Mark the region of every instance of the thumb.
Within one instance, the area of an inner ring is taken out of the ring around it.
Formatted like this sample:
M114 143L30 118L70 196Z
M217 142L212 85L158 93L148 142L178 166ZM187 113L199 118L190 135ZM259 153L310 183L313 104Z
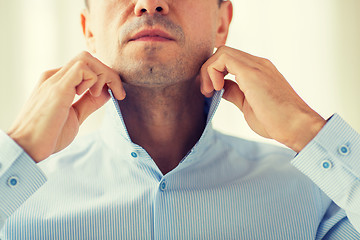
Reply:
M224 89L225 91L223 95L223 98L228 101L233 103L234 104L242 111L243 107L244 99L245 101L245 96L244 94L239 87L237 83L231 80L225 80Z
M77 102L73 104L73 107L77 113L80 126L86 118L105 104L110 98L110 96L108 92L108 87L105 85L102 90L100 96L96 97L91 94L88 90Z

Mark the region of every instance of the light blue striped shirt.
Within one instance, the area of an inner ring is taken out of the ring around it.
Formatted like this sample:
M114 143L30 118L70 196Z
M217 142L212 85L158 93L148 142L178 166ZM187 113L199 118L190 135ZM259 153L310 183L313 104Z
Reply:
M337 115L333 116L317 136L295 158L295 153L287 149L228 136L214 130L211 125L211 120L219 104L223 91L216 93L211 101L206 128L200 140L178 166L164 176L146 151L141 147L131 142L116 101L109 102L107 116L101 129L89 136L77 138L67 149L36 165L24 151L4 133L0 133L0 239L191 239L360 239L360 218L360 136Z

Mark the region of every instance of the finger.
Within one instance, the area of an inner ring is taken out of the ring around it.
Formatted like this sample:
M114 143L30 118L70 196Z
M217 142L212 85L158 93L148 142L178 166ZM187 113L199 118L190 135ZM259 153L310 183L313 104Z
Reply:
M225 66L225 60L224 56L231 55L235 55L235 49L230 48L225 46L221 46L202 66L200 73L201 77L201 92L205 95L206 93L210 93L214 90L220 91L223 87L224 81L224 77L228 74L227 70Z
M243 111L243 106L245 98L245 96L244 94L239 87L237 83L231 80L225 80L224 89L225 91L223 95L223 98L228 101L234 104L242 111Z
M107 86L105 86L102 90L100 96L96 97L92 95L89 91L84 94L77 102L73 104L73 106L78 115L79 123L82 124L88 116L89 116L94 112L101 107L110 99L110 95L109 95Z
M76 63L80 61L85 63L91 67L90 65L94 65L94 63L92 64L90 64L92 60L94 57L88 52L84 51L82 52L72 59L59 70L56 74L57 77L60 78L64 76Z
M121 100L125 99L126 95L126 93L125 91L121 80L119 76L118 76L119 78L111 81L106 82L108 87L113 91L114 95L117 100Z
M97 82L91 87L90 91L94 96L98 96L100 95L105 84L106 84L110 87L113 92L115 97L119 100L120 100L124 99L126 94L121 81L119 74L109 67L104 64L99 60L91 55L91 54L87 52L82 52L77 58L84 59L90 68L96 73L97 77Z
M81 62L87 63L90 58L92 58L92 55L89 53L85 51L76 56L76 57L72 59L67 63L57 72L53 75L52 79L56 82L60 80L70 69L72 69L75 64L80 61Z
M44 72L41 76L37 84L39 86L49 79L50 78L60 70L62 68L58 68L50 70Z
M214 63L212 67L218 71L225 71L235 76L236 83L239 85L241 91L245 93L247 88L248 90L250 85L258 81L262 81L260 76L261 72L259 69L255 69L247 63L240 60L228 54L224 54L220 56L218 61ZM223 86L223 79L218 78L212 78L213 84L218 87Z
M101 74L99 75L98 76L98 80L94 86L92 86L90 90L93 95L95 96L99 96L105 84L106 85L113 91L115 98L119 100L123 100L124 99L126 94L119 76L117 74L115 78L110 78L105 75L106 74Z
M119 74L115 71L101 62L101 61L94 57L85 53L85 58L89 59L88 63L90 68L96 73L98 77L98 81L94 86L92 90L96 96L99 96L105 84L106 84L110 87L113 92L115 97L120 100L121 99L125 98L125 91L122 84Z
M95 84L91 90L95 95L99 95L101 92L105 84L106 84L110 87L113 92L115 97L119 100L121 100L125 98L125 91L122 84L119 74L109 67L104 64L99 60L97 58L91 57L89 61L89 65L92 70L97 74L98 78L98 82Z
M228 59L223 55L222 55L207 68L210 79L214 88L214 89L218 91L222 89L224 85L224 77L227 75L226 62Z
M224 80L225 76L229 73L233 73L229 66L234 67L232 66L235 60L232 56L226 53L223 53L223 54L215 56L214 57L215 60L207 67L207 70L209 78L212 83L213 88L218 91L220 91L224 86Z
M87 89L92 86L97 82L97 75L90 68L85 62L80 61L75 63L69 71L63 76L62 80L61 85L64 86L65 91L69 91L71 89L76 88L76 93L80 95L81 94Z
M96 74L91 71L87 74L84 74L83 72L83 79L79 85L77 86L76 87L76 94L79 95L83 94L84 92L90 88L96 83L98 78Z
M88 66L98 77L100 84L94 88L94 94L100 94L102 88L105 83L114 82L119 80L120 84L115 84L115 88L111 90L113 90L115 95L119 97L125 94L125 91L121 83L120 79L119 74L109 67L104 64L99 60L91 55L90 53L86 52L82 52L76 57L63 67L60 71L56 73L56 79L58 80L62 78L69 70L73 68L73 66L79 63L88 65Z
M214 91L214 87L211 80L209 75L208 68L212 63L215 59L214 57L210 57L203 65L201 68L200 73L200 79L201 89L201 93L207 97L210 97L213 91Z
M96 83L92 86L91 87L89 90L92 95L96 97L100 96L103 88L105 84L105 79L104 74L101 73L97 75L97 79Z
M247 64L252 67L257 68L258 68L262 66L265 59L261 58L243 51L226 46L221 46L223 47L218 48L214 55L220 55L227 54Z

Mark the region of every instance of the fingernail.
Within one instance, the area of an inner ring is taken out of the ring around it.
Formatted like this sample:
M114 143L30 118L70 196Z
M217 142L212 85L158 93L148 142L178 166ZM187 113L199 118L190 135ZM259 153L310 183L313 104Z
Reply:
M204 95L208 98L209 98L213 96L213 91L209 92L208 92Z
M124 100L126 96L126 94L125 90L122 90L120 99L117 100Z

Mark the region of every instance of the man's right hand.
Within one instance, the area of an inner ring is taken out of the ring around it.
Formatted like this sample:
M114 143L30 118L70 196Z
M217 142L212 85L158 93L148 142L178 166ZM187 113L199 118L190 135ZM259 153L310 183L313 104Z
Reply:
M119 76L116 72L102 63L88 52L83 52L62 68L48 71L44 73L40 80L16 121L7 134L24 149L35 162L39 162L47 158L52 154L61 150L68 146L74 139L78 132L80 126L87 117L107 102L110 98L108 91L108 87L112 89L115 97L119 100L125 99L125 92ZM80 95L86 92L77 102L73 104L74 99L76 94Z

